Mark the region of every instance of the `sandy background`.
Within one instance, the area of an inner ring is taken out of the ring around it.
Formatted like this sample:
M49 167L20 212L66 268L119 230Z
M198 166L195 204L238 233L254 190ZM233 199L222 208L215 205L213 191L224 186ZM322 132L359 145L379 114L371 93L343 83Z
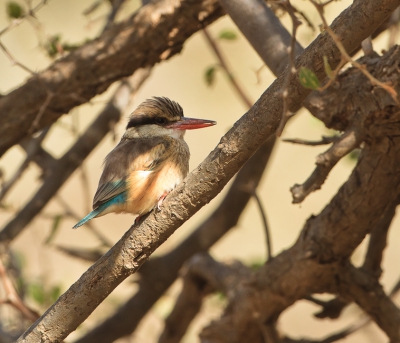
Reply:
M191 169L198 165L218 143L221 137L246 110L223 74L218 72L215 84L209 88L204 81L205 70L216 62L202 35L198 33L189 40L181 54L155 67L150 78L133 99L131 107L116 128L118 141L124 130L127 115L141 102L154 95L170 97L181 104L187 116L216 120L218 125L209 129L187 132L186 138L191 150ZM355 162L346 157L335 167L321 190L311 195L300 205L292 205L289 189L293 184L303 182L313 170L315 158L325 148L298 146L279 142L258 191L265 207L272 234L273 253L277 254L294 243L306 219L312 214L318 214L349 175ZM24 275L27 280L44 280L51 285L60 285L64 292L90 265L68 257L43 243L51 230L52 220L39 215L12 244L12 249L17 252L24 262ZM101 28L107 9L105 5L89 19L81 14L92 2L87 0L51 1L37 15L42 26L39 30L41 39L61 32L64 41L80 43L87 37L95 37ZM211 254L219 260L240 259L246 263L261 262L266 256L262 223L255 202L251 201L237 226L212 248ZM232 67L233 72L254 102L274 79L265 67L260 73L261 81L257 83L256 72L263 64L229 18L223 18L209 28L214 37L223 29L232 29L240 37L234 42L221 42L220 46ZM358 319L361 313L354 304L346 309L341 319L336 321L315 321L312 315L319 307L302 301L287 310L280 320L280 327L293 337L305 336L317 339ZM93 99L92 103L73 110L54 125L44 143L45 148L56 157L61 156L73 144L75 137L68 128L75 124L81 132L89 125L104 105L115 87L111 87L106 93ZM19 61L37 71L44 69L51 61L39 46L37 32L26 22L0 38ZM178 281L142 323L134 336L120 341L143 342L155 342L162 327L162 322L173 304L173 297L180 290ZM32 164L19 183L5 200L12 210L0 210L0 226L5 224L13 217L13 211L26 203L40 186L40 170ZM66 340L70 341L96 324L135 291L135 286L129 278L97 309L87 322ZM324 126L305 111L300 111L285 129L283 137L297 137L315 140L328 133ZM82 249L96 247L98 243L87 229L71 230L74 220L64 219L54 243ZM397 280L399 221L395 220L390 233L389 246L385 252L382 282L389 290ZM89 188L92 197L96 189L104 156L117 144L109 134L87 159L84 166L89 176ZM85 198L82 189L81 172L77 171L64 185L59 194L77 212L83 216L90 203ZM111 214L94 221L95 226L113 242L117 241L133 222L133 216ZM162 254L171 249L189 234L193 228L210 214L221 199L221 194L178 230L154 255ZM0 93L5 94L23 82L29 75L18 67L12 67L7 57L0 51ZM196 342L195 334L208 319L218 315L222 304L215 296L207 300L203 313L196 320L184 342ZM24 159L24 152L15 146L0 161L0 167L8 180ZM374 324L348 338L343 342L385 342L385 337ZM302 24L298 38L305 47L317 34ZM294 1L294 5L302 9L313 22L319 22L316 12L304 1ZM327 14L328 18L334 18L348 5L349 1L332 3ZM54 199L44 210L45 215L53 216L63 212L61 206ZM0 0L0 29L9 24L4 12L6 0ZM121 18L130 14L138 5L137 1L129 1ZM354 263L361 264L365 244L355 252ZM378 51L386 46L388 39L384 34L379 40Z

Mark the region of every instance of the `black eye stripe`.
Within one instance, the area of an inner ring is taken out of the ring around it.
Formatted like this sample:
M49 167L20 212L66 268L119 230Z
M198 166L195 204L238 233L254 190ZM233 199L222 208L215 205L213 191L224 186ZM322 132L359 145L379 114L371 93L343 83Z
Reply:
M166 118L160 117L137 116L136 116L135 116L131 118L130 119L127 125L126 129L143 125L147 125L151 124L162 125L168 123L168 121Z

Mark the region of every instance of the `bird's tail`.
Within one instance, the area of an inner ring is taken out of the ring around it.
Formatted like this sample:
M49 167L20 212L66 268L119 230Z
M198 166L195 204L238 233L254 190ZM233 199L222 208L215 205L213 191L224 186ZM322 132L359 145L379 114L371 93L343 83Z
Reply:
M73 229L77 229L79 227L83 225L90 220L98 216L104 209L104 207L100 206L91 212L77 223L77 224L73 226Z

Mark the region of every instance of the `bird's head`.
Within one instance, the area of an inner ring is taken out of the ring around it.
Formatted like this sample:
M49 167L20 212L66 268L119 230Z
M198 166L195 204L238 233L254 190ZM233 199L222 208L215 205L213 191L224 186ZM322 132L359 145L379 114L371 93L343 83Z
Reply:
M212 126L217 123L214 121L201 119L197 119L184 117L182 107L176 102L164 97L155 97L144 101L144 102L139 105L135 111L130 115L124 136L127 139L163 136L167 135L172 137L182 139L186 130L202 128Z

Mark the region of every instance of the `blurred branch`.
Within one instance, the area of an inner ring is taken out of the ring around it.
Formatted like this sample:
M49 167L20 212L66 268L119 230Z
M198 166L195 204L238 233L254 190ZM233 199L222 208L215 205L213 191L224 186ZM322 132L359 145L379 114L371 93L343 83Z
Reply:
M55 161L54 165L50 166L44 178L42 185L32 198L0 232L0 242L7 244L19 234L26 226L44 207L56 193L73 172L77 169L89 154L105 136L109 132L111 124L119 120L123 111L128 104L131 96L149 76L150 69L140 69L127 81L122 83L114 94L112 99L86 131L83 135L79 137L75 143L63 157Z
M33 8L29 8L29 10L27 13L23 14L18 18L13 20L10 24L1 30L0 31L0 36L1 36L10 30L19 25L23 22L26 18L31 17L35 18L35 14L50 1L48 0L42 0Z
M11 305L19 311L20 311L22 315L28 319L33 322L37 320L40 316L37 312L29 308L22 300L19 296L12 282L7 273L7 272L5 267L0 257L0 275L6 295L6 297L4 300L0 300L0 303L6 303Z
M202 304L203 298L210 293L218 291L227 294L236 282L242 279L244 274L248 276L251 274L247 267L238 262L228 265L216 262L210 255L205 253L195 255L184 265L181 276L183 283L183 287L172 311L165 321L165 327L159 339L158 343L179 343L186 332L188 327L200 309Z
M253 103L245 93L242 87L234 76L223 55L214 39L211 37L207 29L204 26L203 30L203 34L205 38L218 60L220 65L224 71L229 80L239 97L246 106L247 108L251 108Z
M3 43L0 40L0 48L8 58L13 66L15 65L18 66L32 75L36 75L36 73L23 64L16 60L9 50L5 47Z
M112 1L111 2L111 10L108 15L107 21L105 27L103 28L103 32L107 31L111 27L115 20L117 13L119 12L125 1L126 0L114 0Z
M264 230L266 238L267 256L267 260L270 260L272 257L272 250L271 237L268 223L266 214L261 200L256 191L255 189L253 192L253 196L257 203L262 220L264 228Z
M223 15L221 8L216 0L198 0L194 1L184 0L171 1L167 0L157 0L141 8L127 20L114 25L99 37L85 44L61 59L57 60L45 70L32 77L23 85L4 96L0 98L0 111L2 115L0 125L0 156L12 146L28 135L33 123L36 117L34 129L37 130L54 122L62 115L69 112L72 108L87 102L95 96L102 93L114 82L130 75L140 68L151 67L160 61L165 60L180 52L185 42L191 35ZM41 114L41 108L48 98L50 89L52 97ZM100 54L103 58L92 58ZM145 50L147 58L142 58ZM32 96L26 97L26 93Z
M103 246L108 247L108 248L112 246L112 243L102 234L96 228L93 223L94 222L89 222L83 227L90 230L95 237L101 242ZM66 215L70 216L75 219L73 220L79 221L81 218L81 216L74 212L67 202L60 196L56 194L56 199L60 205L64 208ZM94 262L98 259L94 260L91 260Z
M41 144L46 136L50 128L46 128L40 133L38 137L32 139L27 142L26 149L27 155L24 161L17 170L14 174L8 181L3 183L0 192L0 202L5 197L8 192L20 178L24 172L28 167L30 163L38 153L41 147Z

